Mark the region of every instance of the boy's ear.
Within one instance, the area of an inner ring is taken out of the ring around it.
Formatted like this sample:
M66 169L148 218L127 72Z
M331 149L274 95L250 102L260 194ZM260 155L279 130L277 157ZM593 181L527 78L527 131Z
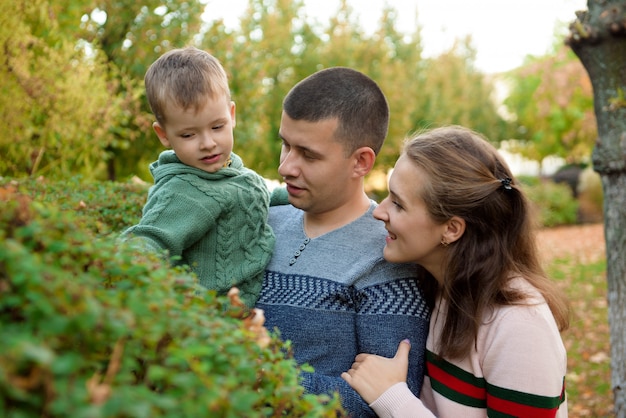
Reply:
M167 138L165 130L158 122L154 122L152 126L155 132L163 146L167 148L171 148L169 140Z
M234 128L236 125L236 105L234 101L231 101L230 104L230 114L232 122L232 127Z
M451 219L446 222L446 228L444 232L443 237L447 243L451 243L456 241L461 238L464 233L466 225L465 220L457 216L453 216Z
M354 162L354 170L355 174L362 177L368 174L372 169L374 165L376 159L376 155L372 148L368 147L361 147L356 150L353 154Z

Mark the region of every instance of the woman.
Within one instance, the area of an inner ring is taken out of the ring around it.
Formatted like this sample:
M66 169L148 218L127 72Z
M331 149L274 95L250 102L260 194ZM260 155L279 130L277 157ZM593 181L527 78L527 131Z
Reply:
M388 234L383 256L390 262L415 262L421 267L423 283L436 281L436 303L432 314L427 345L427 374L419 400L406 388L407 357L411 342L402 341L393 359L359 353L351 369L341 375L381 417L556 417L567 417L564 383L566 368L566 353L559 332L568 327L568 303L546 276L541 267L534 240L529 203L504 161L493 146L477 133L461 127L443 127L420 134L408 141L389 180L389 195L374 212L374 216L385 223Z

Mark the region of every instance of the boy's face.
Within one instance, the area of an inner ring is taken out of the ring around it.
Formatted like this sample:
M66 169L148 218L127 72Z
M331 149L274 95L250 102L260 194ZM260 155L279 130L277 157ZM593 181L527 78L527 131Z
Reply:
M165 147L173 149L177 156L184 164L212 173L221 169L230 157L233 147L233 130L236 124L235 111L235 104L224 96L213 99L208 97L203 106L196 111L194 108L184 110L176 104L167 104L164 112L167 123L163 126L156 122L152 125L161 142Z

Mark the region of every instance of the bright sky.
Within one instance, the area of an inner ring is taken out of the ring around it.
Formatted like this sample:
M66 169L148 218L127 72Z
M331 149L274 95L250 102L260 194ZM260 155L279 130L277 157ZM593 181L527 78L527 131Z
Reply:
M421 28L425 56L435 56L450 47L455 39L471 34L477 53L476 65L482 70L490 73L508 70L521 65L526 55L542 55L548 51L553 42L557 22L568 24L575 19L575 11L586 9L586 0L348 0L363 28L369 30L376 29L384 3L389 4L398 11L397 27L400 31L413 32L417 22ZM240 16L244 13L249 0L208 0L205 16L209 19L224 18L227 26L236 27ZM340 0L304 0L306 12L310 19L325 25L329 16L336 14Z

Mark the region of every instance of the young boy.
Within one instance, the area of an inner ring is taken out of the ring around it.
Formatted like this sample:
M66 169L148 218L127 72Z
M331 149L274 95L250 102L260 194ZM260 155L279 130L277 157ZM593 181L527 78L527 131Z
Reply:
M150 66L145 77L146 94L156 121L153 128L161 143L170 150L162 152L157 160L149 166L155 183L149 191L140 222L122 233L122 239L144 250L165 253L176 265L188 265L197 276L201 285L224 294L232 287L239 287L241 299L250 307L254 306L261 288L264 269L271 256L275 240L272 230L267 223L270 194L262 177L244 166L240 157L233 153L233 129L236 123L235 105L230 96L227 75L218 60L208 53L193 47L187 47L166 52Z

